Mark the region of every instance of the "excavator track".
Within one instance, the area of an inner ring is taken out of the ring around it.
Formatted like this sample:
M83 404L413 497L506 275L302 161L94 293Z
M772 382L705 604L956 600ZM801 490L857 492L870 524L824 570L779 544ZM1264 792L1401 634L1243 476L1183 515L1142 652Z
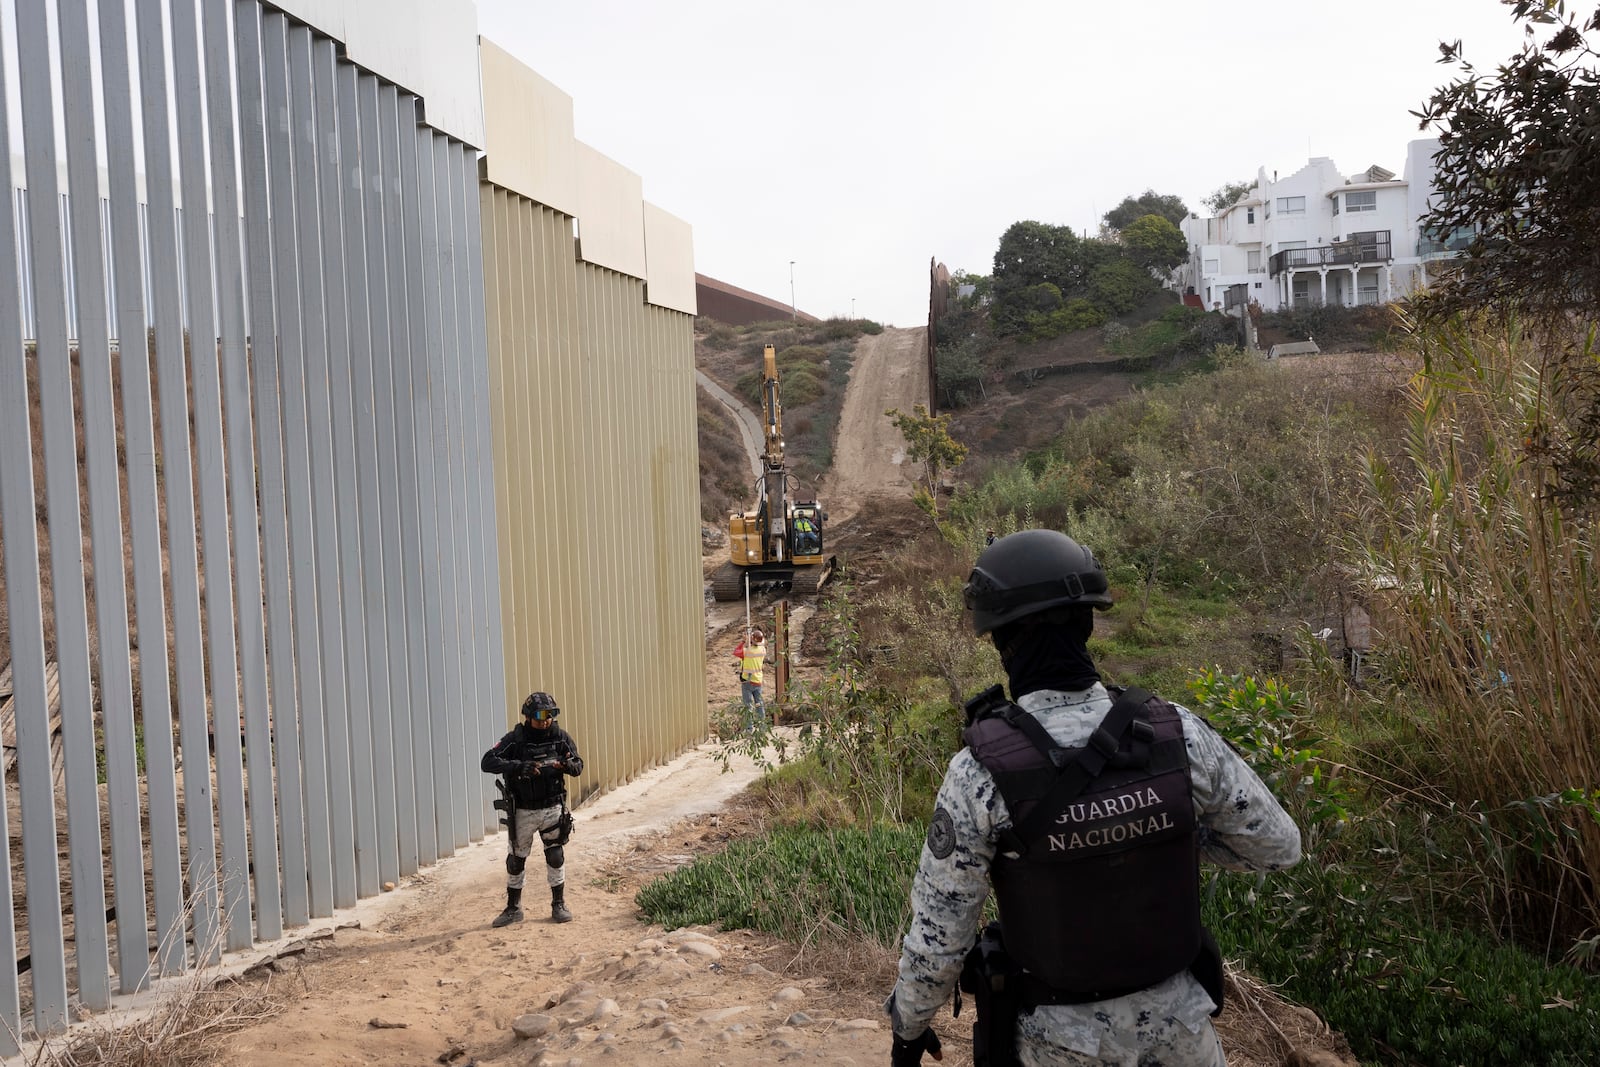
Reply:
M798 596L814 596L831 575L835 565L835 558L829 557L822 563L796 566L791 583L791 594Z
M711 589L714 600L721 602L735 601L742 598L744 590L744 571L730 562L724 562L714 573L711 580Z

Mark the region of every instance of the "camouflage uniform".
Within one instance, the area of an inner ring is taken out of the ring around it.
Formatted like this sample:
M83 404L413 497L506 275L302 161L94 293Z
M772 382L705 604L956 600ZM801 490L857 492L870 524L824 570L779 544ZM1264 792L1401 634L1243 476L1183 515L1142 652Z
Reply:
M976 939L999 832L1010 824L1010 815L990 773L964 748L952 760L936 800L936 810L912 889L913 920L904 941L898 981L888 1004L896 1034L908 1040L921 1034L939 1007L951 997L966 953ZM1031 1067L1110 1067L1210 1067L1226 1063L1208 1015L1216 1005L1189 972L1181 972L1139 993L1106 1001L1077 1005L1043 1005L1018 1020L1019 1061ZM1199 830L1200 857L1236 871L1274 871L1293 865L1300 857L1300 832L1264 784L1214 730L1180 706ZM1097 683L1083 692L1037 691L1019 701L1062 746L1083 746L1113 702L1105 687ZM1105 916L1088 914L1084 922L1105 922Z

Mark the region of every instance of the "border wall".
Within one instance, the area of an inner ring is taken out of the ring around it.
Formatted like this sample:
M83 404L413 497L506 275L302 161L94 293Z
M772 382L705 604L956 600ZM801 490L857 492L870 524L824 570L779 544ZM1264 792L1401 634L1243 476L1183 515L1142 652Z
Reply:
M555 692L587 758L577 797L615 785L705 736L692 337L694 281L690 227L641 199L642 181L571 137L571 101L478 36L472 0L235 0L77 4L15 0L15 36L0 53L0 139L12 146L12 195L0 198L0 225L16 255L0 255L0 725L7 751L0 874L0 959L0 1056L67 1026L74 1003L92 1010L341 910L498 829L479 761L533 687Z

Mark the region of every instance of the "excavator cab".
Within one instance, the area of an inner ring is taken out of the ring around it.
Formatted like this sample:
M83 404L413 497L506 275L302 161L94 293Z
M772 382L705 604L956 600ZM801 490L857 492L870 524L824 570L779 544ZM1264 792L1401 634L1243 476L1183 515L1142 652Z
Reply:
M823 548L822 530L825 514L819 505L814 502L798 504L793 508L790 524L793 559L798 563L821 563Z

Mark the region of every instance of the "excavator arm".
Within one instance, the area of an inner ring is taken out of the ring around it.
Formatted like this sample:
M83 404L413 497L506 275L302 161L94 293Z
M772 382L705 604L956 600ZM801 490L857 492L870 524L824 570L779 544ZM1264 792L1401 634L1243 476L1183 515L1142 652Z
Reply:
M764 346L761 397L764 446L758 499L752 509L729 515L730 559L713 578L712 591L717 600L732 600L741 595L745 577L789 583L798 592L813 595L833 570L833 559L823 557L822 528L826 513L814 499L799 505L790 498L785 458L779 376L775 345Z

